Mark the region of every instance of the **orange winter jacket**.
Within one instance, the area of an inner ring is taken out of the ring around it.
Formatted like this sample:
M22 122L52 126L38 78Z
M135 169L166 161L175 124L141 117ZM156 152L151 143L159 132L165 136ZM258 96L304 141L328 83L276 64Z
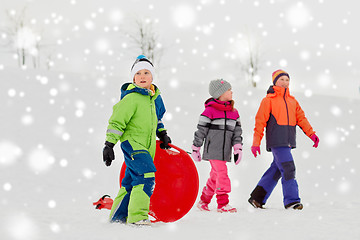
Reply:
M253 146L260 146L261 140L264 134L264 129L266 126L266 150L270 152L272 147L282 147L287 146L292 148L296 148L296 126L298 125L308 137L315 133L307 119L304 112L295 97L291 96L288 88L286 88L275 86L271 86L267 92L267 95L262 101L255 118L255 124L253 140Z

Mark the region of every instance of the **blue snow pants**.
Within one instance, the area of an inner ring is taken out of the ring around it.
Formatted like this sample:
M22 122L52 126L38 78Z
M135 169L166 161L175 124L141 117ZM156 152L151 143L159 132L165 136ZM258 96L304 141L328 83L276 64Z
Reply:
M298 186L295 176L296 171L290 147L277 147L271 149L274 159L272 163L268 169L263 175L253 192L251 193L251 197L260 203L265 204L270 195L277 184L279 179L281 178L282 187L283 193L283 202L285 207L291 204L296 202L300 202Z
M155 173L156 169L151 156L147 150L133 150L130 144L126 141L121 144L124 155L126 167L125 175L121 183L121 187L117 196L114 200L110 215L110 222L116 222L133 223L144 219L148 219L148 215L150 203L150 198L153 192L155 183Z

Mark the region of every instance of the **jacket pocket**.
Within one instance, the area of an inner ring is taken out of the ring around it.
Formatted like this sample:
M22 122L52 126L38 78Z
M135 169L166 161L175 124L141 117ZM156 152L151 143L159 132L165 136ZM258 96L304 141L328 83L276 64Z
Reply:
M210 140L207 141L206 152L209 153L210 141Z
M137 173L137 174L142 175L146 173L152 172L156 172L156 168L153 162L153 160L148 151L142 150L138 150L140 151L135 151L132 153L131 154L131 161L129 161L126 163L128 168L130 168Z

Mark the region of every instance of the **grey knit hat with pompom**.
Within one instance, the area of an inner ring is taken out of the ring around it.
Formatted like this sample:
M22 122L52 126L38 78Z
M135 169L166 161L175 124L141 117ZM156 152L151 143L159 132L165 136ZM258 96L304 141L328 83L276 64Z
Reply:
M222 79L215 79L217 80L212 80L209 85L209 93L213 98L217 99L223 94L227 91L231 89L231 84L228 82Z

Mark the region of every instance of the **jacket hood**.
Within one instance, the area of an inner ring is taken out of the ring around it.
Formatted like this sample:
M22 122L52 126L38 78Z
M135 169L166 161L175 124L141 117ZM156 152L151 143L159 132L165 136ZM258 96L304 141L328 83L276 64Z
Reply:
M213 107L219 110L226 111L234 110L233 109L233 101L220 101L216 99L213 98L209 98L205 103L205 107Z
M121 90L121 96L120 100L124 98L127 95L134 92L139 93L143 95L150 95L150 90L143 88L141 88L137 86L132 83L126 83L122 85ZM154 96L159 94L159 91L156 85L152 84L152 87L153 85L155 90L155 94Z

